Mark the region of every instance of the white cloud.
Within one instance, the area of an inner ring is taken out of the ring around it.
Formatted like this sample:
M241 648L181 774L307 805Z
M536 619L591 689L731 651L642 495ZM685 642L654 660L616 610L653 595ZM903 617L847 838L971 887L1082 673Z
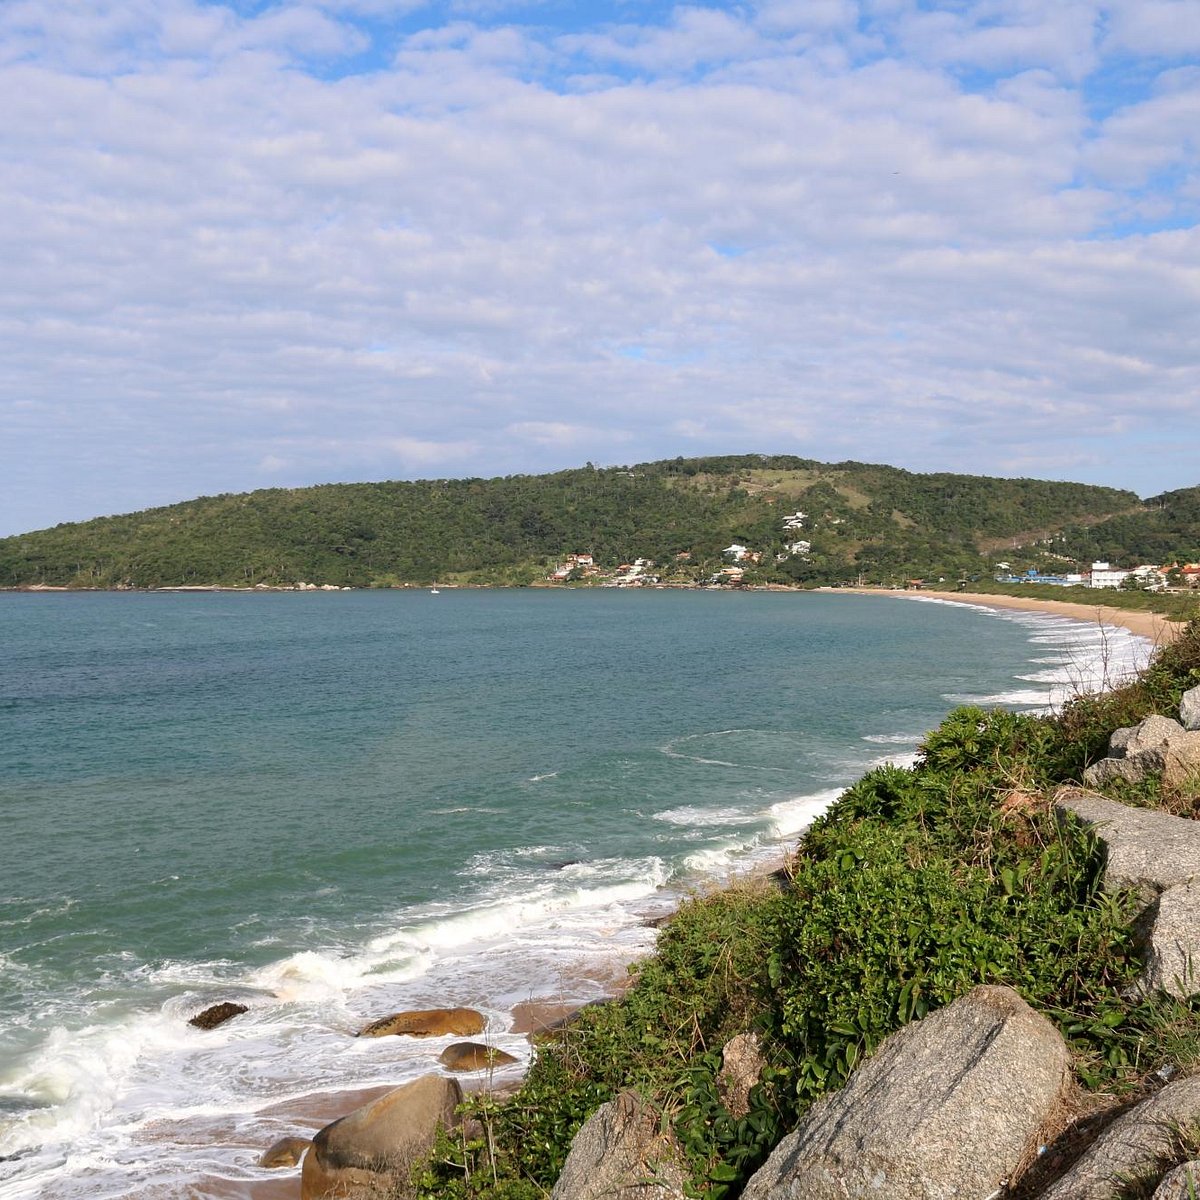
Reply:
M1198 201L1196 73L1152 64L1153 87L1126 95L1095 123L1078 76L1105 46L1092 6L986 2L921 14L912 3L866 4L863 32L850 5L805 6L766 3L749 12L680 8L664 25L598 27L582 36L472 19L378 40L370 70L330 79L303 62L358 52L383 8L370 2L280 6L252 19L220 5L53 1L0 8L0 199L0 464L23 503L10 528L258 484L424 472L484 474L737 447L986 471L1025 461L1064 477L1081 464L1097 479L1133 481L1128 439L1173 427L1165 453L1136 468L1146 490L1194 478L1200 251L1195 228L1110 235L1113 222L1184 224ZM953 73L964 66L998 72L969 86ZM591 86L574 91L563 81L582 69ZM118 485L102 463L127 461Z
M1200 0L1114 0L1109 4L1107 48L1172 60L1188 57L1200 52Z

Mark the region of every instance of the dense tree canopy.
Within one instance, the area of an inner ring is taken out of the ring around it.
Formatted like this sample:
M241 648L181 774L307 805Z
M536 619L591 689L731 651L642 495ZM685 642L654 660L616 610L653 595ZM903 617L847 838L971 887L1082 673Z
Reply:
M750 577L815 584L867 576L964 573L982 570L980 552L988 539L1029 538L1044 530L1069 540L1074 552L1117 559L1127 552L1166 557L1166 547L1200 546L1200 488L1168 494L1143 506L1132 492L1077 484L913 472L854 462L827 464L789 456L746 455L674 460L616 468L587 467L538 476L327 485L207 497L143 512L66 525L0 540L0 584L91 587L316 583L361 586L444 581L530 583L567 554L586 552L607 567L641 557L698 577L718 566L722 549L735 540L762 554ZM785 530L784 516L804 512L802 529ZM801 555L787 550L799 538L810 544Z

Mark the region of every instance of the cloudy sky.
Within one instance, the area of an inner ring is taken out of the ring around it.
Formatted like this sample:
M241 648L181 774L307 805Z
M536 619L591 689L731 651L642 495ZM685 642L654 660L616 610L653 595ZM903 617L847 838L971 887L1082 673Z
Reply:
M0 0L0 534L216 492L326 481L501 474L716 452L774 452L944 470L1104 482L1149 493L1200 483L1200 0L768 0L682 6L643 0L284 0Z

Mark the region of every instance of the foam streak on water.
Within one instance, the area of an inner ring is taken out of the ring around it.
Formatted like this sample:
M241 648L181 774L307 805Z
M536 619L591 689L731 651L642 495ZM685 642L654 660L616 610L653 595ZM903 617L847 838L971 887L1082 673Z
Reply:
M254 1159L275 1137L313 1127L278 1105L306 1094L397 1084L433 1069L446 1040L353 1039L361 1024L398 1008L469 1004L488 1015L488 1039L527 1062L527 1040L510 1032L512 1004L534 997L592 1000L654 940L646 919L700 879L720 879L775 858L864 770L883 761L911 763L922 733L958 702L1038 708L1120 676L1145 657L1138 639L1038 614L815 595L443 592L435 604L423 594L0 596L7 653L0 678L0 791L9 835L0 916L0 1200L204 1197L203 1179L263 1180ZM188 1016L225 998L247 1004L249 1012L211 1032L188 1027Z

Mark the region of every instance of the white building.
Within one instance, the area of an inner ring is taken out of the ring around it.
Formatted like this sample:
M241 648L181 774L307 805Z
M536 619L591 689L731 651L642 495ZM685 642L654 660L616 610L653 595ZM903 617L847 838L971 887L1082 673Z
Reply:
M1119 588L1131 572L1126 570L1112 568L1109 562L1092 562L1088 586L1092 588Z

